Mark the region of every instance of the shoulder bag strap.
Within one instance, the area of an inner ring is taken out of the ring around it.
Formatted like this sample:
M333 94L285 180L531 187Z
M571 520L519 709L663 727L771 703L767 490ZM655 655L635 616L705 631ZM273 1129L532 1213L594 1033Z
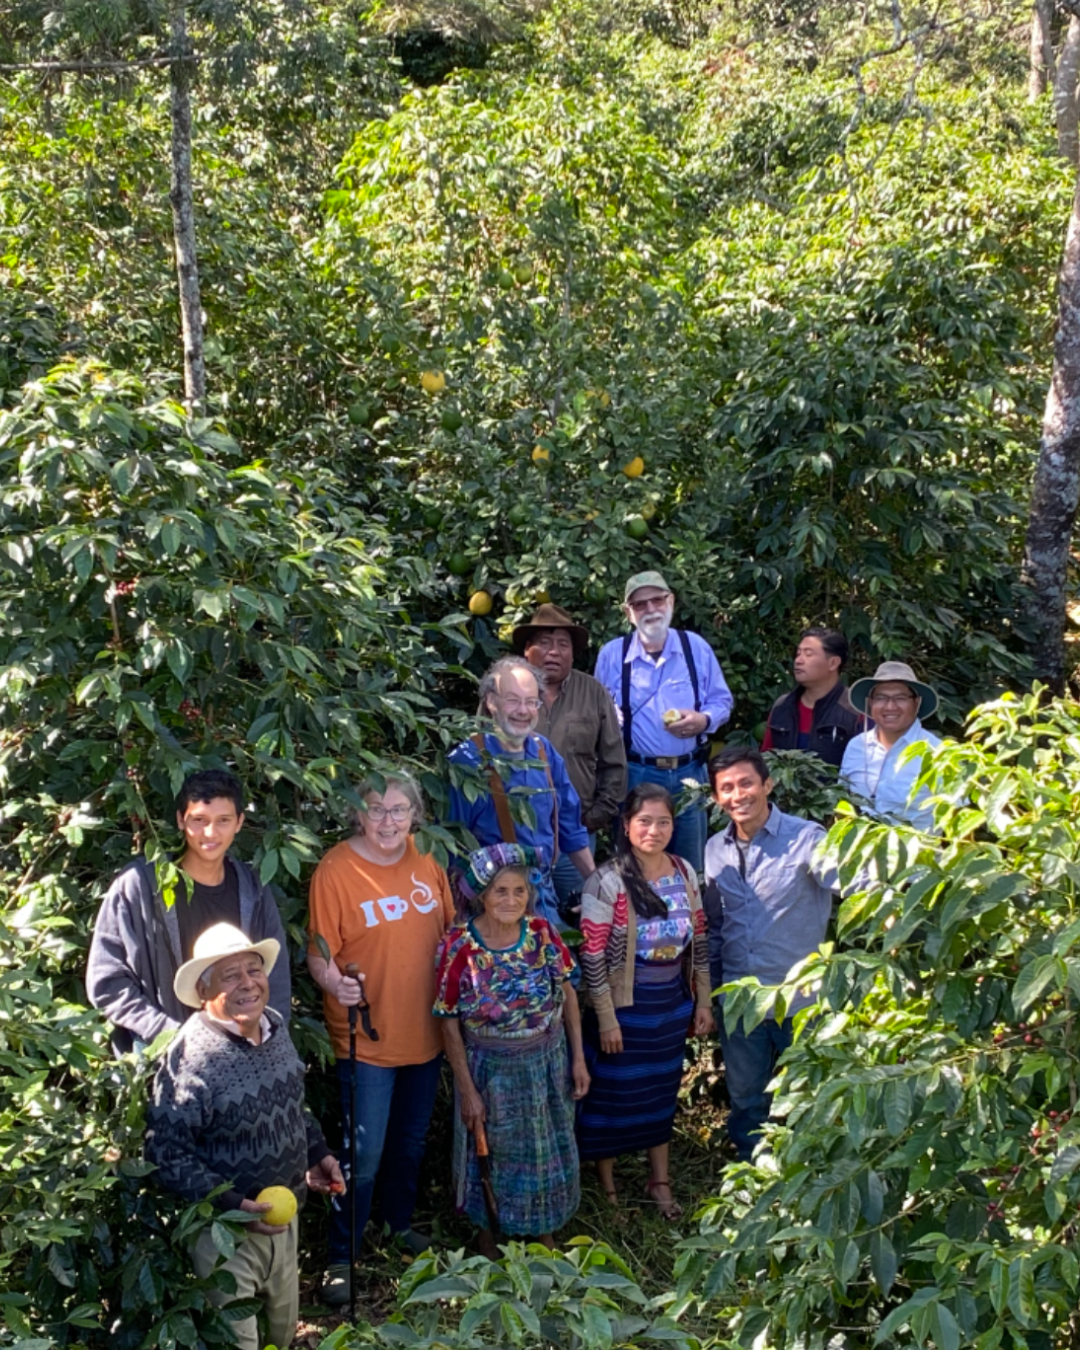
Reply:
M550 765L543 739L536 737L539 757L543 763L549 789L551 793L552 806L553 842L552 867L554 868L560 854L559 841L558 814L558 796L554 786Z
M488 770L489 786L496 815L503 842L510 843L517 843L516 829L511 814L505 785L496 766L492 762ZM480 752L482 761L487 752L483 735L477 732L471 739Z

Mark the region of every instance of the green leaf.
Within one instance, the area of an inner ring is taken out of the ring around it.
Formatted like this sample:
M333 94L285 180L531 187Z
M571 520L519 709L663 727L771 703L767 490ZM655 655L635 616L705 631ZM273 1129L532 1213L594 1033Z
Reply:
M910 1121L913 1105L910 1085L906 1080L894 1077L887 1081L882 1093L882 1107L885 1126L894 1138L903 1133Z
M870 1254L871 1271L875 1282L883 1296L888 1295L896 1279L898 1271L898 1260L892 1243L887 1233L880 1230L874 1232L871 1239Z

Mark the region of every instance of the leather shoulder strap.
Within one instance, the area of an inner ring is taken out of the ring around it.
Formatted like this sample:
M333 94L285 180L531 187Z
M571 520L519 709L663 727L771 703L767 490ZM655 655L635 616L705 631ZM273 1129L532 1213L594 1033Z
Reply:
M553 834L553 845L552 868L557 861L560 853L559 840L558 811L558 795L555 789L549 761L544 740L537 735L538 756L543 763L549 789L551 793Z
M511 814L505 785L496 767L492 762L488 770L488 781L496 816L503 842L510 843L517 843L516 829ZM480 752L482 761L487 752L483 735L478 732L473 735L471 739Z

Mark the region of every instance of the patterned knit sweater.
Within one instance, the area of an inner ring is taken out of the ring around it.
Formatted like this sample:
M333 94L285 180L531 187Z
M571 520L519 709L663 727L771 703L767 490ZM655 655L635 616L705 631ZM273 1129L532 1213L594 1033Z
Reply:
M329 1154L321 1131L304 1109L304 1067L277 1012L267 1009L274 1033L256 1046L199 1013L186 1022L168 1048L157 1072L149 1111L145 1156L157 1165L160 1185L194 1202L225 1182L231 1187L214 1202L224 1209L238 1208L242 1199L254 1199L266 1185L288 1185L302 1205L306 1197L305 1171Z
M621 877L613 862L608 862L592 873L585 883L582 894L581 925L584 941L579 954L587 997L596 1012L600 1031L618 1030L615 1008L632 1006L637 938L637 917ZM685 882L693 923L691 961L696 1007L709 1008L711 999L706 924L697 877L684 859L671 857L676 869Z

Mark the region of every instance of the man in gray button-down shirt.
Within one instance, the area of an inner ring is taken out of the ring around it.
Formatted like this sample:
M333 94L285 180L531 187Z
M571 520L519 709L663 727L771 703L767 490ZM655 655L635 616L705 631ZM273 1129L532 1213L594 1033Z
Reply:
M792 967L819 947L824 938L837 885L836 874L813 857L825 832L820 825L782 812L768 801L773 786L764 758L755 750L730 746L711 761L708 768L716 802L732 821L728 828L708 841L705 854L706 891L704 901L708 928L712 986L754 975L764 985L782 984ZM727 1128L741 1159L749 1159L772 1102L767 1089L780 1055L792 1042L792 1015L815 1000L802 991L789 1004L787 1017L778 1024L771 1015L750 1033L719 1023L731 1109Z

